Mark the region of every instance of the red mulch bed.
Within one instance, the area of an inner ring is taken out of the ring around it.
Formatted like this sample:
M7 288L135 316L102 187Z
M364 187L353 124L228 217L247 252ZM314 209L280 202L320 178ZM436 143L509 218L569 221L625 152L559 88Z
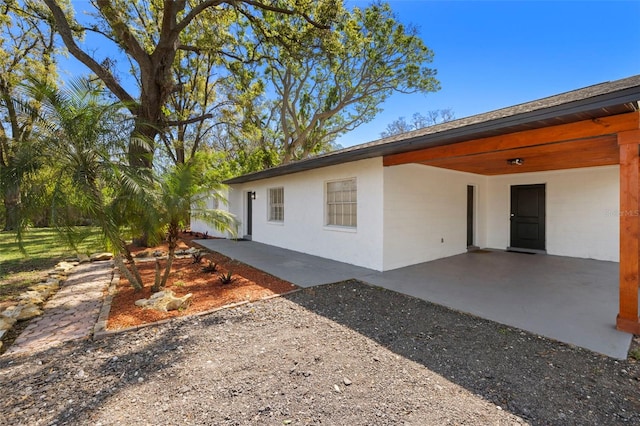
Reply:
M136 300L150 297L155 275L155 261L141 261L136 263L145 286L141 291L134 291L127 279L122 276L117 286L117 292L113 298L107 326L109 330L119 329L151 323L170 318L188 315L213 309L238 302L259 300L269 296L286 293L298 288L297 286L215 252L207 252L199 264L194 264L192 257L175 259L165 289L172 290L178 298L192 292L193 297L190 306L184 310L164 313L150 309L144 309L134 305ZM168 251L166 245L150 248L130 247L134 254L144 250L152 253L156 250ZM214 273L203 272L202 268L210 260L218 264L218 270ZM183 234L179 249L188 248L195 236ZM234 279L228 284L222 284L219 275L231 271ZM160 261L163 271L166 264L166 258Z

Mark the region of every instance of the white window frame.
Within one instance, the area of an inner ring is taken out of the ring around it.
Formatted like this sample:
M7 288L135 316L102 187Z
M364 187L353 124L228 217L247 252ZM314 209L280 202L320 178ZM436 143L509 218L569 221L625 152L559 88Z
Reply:
M284 187L275 187L268 189L268 218L267 218L269 222L282 223L284 222Z
M357 177L335 180L325 182L325 226L333 228L338 228L355 230L357 227Z

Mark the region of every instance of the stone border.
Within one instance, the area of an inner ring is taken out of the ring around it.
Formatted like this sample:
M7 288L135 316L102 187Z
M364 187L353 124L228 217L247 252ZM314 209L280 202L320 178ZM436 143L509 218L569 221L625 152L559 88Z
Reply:
M119 273L116 268L109 288L109 294L105 297L98 321L94 327L93 340L98 340L103 338L128 332L143 329L148 327L162 325L178 319L185 319L202 316L214 313L218 311L235 308L246 304L267 301L272 299L289 295L303 290L302 288L298 288L291 291L279 294L275 294L259 299L252 301L247 300L226 305L208 310L187 315L174 317L130 327L114 330L107 330L106 327L110 311L112 301L115 294L115 288L120 278Z
M115 295L116 290L116 286L120 279L120 273L117 267L114 266L110 283L107 289L107 295L104 297L102 307L99 314L98 319L94 327L93 334L93 338L96 339L96 336L106 332L106 328L112 302Z
M27 323L34 319L43 315L44 306L59 292L69 276L78 265L87 262L82 262L78 259L72 260L67 259L59 261L52 269L45 271L39 271L44 273L45 277L36 282L29 285L26 290L19 294L16 301L0 311L0 319L4 323L4 327L0 329L0 351L4 347L4 343L1 339L12 330L15 328L15 324L19 322L23 322ZM13 342L4 349L3 354L13 345ZM39 290L35 290L34 287L39 287ZM23 312L28 312L24 316Z
M134 262L137 263L141 263L150 262L158 260L166 260L168 259L168 255L161 255L163 256L158 256L138 257L137 259L134 255ZM193 256L189 255L175 255L173 260L178 259L185 259L190 258Z

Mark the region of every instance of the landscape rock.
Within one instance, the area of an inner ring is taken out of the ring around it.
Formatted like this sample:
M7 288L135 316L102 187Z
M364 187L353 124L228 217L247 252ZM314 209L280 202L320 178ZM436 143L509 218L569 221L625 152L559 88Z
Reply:
M54 269L55 272L60 273L66 274L70 273L77 264L76 262L70 263L72 262L68 262L64 261L57 264Z
M156 257L161 257L165 255L165 252L164 252L160 250L157 250L153 252L153 256Z
M83 253L77 255L79 264L89 263L91 260L89 256Z
M19 314L16 318L19 321L28 320L38 316L42 315L42 311L37 305L33 304L23 304Z
M14 318L10 316L5 314L6 310L1 314L0 315L0 331L3 331L11 329L17 320Z
M69 269L63 267L57 266L52 270L57 274L64 275L66 275L65 276L70 274L73 268L69 268Z
M113 258L113 254L109 252L102 252L100 253L95 253L90 255L90 259L92 262L99 261L107 261L112 259Z
M59 289L59 281L56 280L55 282L40 284L34 285L29 287L29 290L34 291L40 294L44 300L48 298Z
M169 290L153 293L149 299L140 299L135 301L135 305L147 309L153 309L164 312L188 307L191 301L192 294L190 293L182 297L176 297L174 291Z
M20 294L17 298L20 304L26 305L31 304L38 305L43 304L46 298L43 294L37 291L30 290Z

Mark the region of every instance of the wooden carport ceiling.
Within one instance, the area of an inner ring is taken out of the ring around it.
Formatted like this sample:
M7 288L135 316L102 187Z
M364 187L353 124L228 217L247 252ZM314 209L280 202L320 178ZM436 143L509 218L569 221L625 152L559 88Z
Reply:
M421 162L421 164L484 175L496 175L577 168L619 164L619 151L616 136L603 136L594 138L514 149L466 156L453 157ZM522 165L511 165L508 160L517 158L524 160Z
M438 146L410 152L385 156L383 161L385 166L414 163L485 175L496 175L577 168L619 164L619 150L616 136L617 132L639 127L639 116L637 112L624 114L529 130ZM523 165L511 165L508 160L518 158L523 160Z

